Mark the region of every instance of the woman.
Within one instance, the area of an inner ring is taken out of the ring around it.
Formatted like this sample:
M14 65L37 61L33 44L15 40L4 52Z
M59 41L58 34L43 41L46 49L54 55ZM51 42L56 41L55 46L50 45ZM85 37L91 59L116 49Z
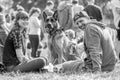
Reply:
M21 11L17 12L15 19L15 21L14 25L7 38L5 44L3 54L3 62L6 67L6 70L9 71L19 71L24 72L35 71L42 68L46 65L47 59L43 57L32 59L30 59L24 56L26 55L24 55L26 52L26 40L27 34L26 36L26 31L28 24L28 14L24 11Z
M41 22L38 18L41 12L42 11L38 8L34 8L34 6L30 11L30 16L29 23L28 27L29 25L29 32L28 32L31 45L32 51L31 56L35 58L36 56L37 58L36 52L38 48L39 44L39 37L41 32L40 27L41 29Z

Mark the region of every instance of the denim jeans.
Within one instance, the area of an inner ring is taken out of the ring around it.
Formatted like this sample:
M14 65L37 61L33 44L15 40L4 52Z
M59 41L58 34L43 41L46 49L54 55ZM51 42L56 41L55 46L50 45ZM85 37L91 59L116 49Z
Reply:
M11 66L7 66L7 70L8 72L15 71L16 72L17 71L24 72L28 72L37 71L43 68L47 63L47 62L46 58L42 57L38 57L40 58L35 58L32 60L26 62L20 63L20 64L16 66L12 65Z
M31 55L31 56L35 58L36 56L37 58L37 54L36 54L39 44L39 36L37 35L29 35L29 37L31 45L32 50Z

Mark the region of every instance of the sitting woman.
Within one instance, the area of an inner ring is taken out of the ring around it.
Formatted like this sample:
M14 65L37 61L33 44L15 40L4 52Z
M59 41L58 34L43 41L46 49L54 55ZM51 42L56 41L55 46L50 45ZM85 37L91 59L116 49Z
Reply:
M4 48L3 57L3 62L6 67L6 70L12 72L10 71L14 71L17 72L15 71L25 72L36 71L42 69L47 63L47 59L44 57L42 57L30 59L25 56L26 50L27 49L26 46L26 40L27 36L26 32L28 24L28 18L29 20L28 14L24 11L21 11L17 12L16 16L15 23L11 31L7 37Z

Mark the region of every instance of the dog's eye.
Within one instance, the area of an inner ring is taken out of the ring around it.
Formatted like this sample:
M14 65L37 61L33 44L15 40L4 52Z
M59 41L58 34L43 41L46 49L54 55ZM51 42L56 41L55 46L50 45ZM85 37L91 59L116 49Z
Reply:
M47 19L46 22L49 22L49 19Z

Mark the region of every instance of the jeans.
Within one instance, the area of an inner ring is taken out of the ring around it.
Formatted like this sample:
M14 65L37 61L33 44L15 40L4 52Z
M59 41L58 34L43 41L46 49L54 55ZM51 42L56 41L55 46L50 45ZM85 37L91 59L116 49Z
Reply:
M31 56L35 58L36 56L37 58L37 54L36 54L39 44L39 36L37 35L29 35L29 37L31 45L32 50L31 55Z
M26 72L37 71L43 68L47 63L47 59L43 57L38 57L40 58L35 58L32 60L26 62L20 63L20 64L16 66L12 65L11 66L7 66L7 71L10 72L12 71L17 72L15 71Z

